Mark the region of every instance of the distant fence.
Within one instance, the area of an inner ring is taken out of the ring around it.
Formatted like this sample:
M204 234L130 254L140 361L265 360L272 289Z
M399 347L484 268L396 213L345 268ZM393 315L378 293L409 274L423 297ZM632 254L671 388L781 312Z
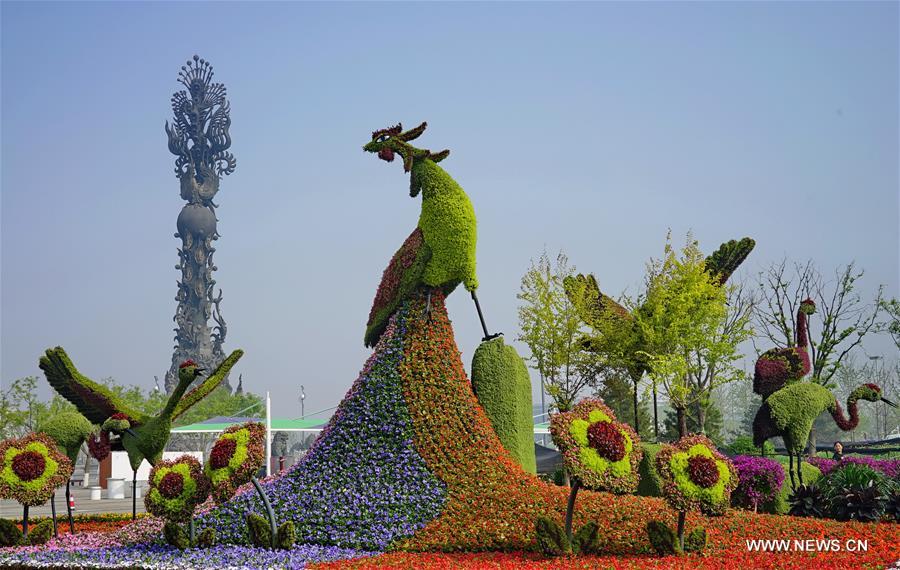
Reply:
M858 442L841 442L843 446L842 453L847 454L874 455L888 453L900 453L900 439L896 438L876 440ZM833 451L833 444L816 445L816 452L825 451ZM787 454L787 450L783 447L776 447L775 450L778 454ZM891 445L889 447L875 447L875 446Z

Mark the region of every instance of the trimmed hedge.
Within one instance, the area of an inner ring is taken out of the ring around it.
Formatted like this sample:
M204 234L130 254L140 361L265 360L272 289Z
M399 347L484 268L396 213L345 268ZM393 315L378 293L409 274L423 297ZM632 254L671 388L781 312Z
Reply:
M534 445L532 410L532 398L530 378L524 362L512 346L506 346L501 336L481 343L474 353L472 365L472 387L501 442L526 472L536 474L536 463Z
M655 460L657 453L662 449L662 444L649 443L641 442L641 447L643 451L643 456L639 465L638 470L640 479L636 493L638 496L653 497L662 497L662 483L657 472L655 464Z

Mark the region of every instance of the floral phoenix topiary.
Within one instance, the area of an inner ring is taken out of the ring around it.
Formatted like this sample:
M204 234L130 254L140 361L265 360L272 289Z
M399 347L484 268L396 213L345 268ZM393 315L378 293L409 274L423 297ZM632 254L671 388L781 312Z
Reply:
M18 439L11 439L0 441L0 498L14 499L24 506L23 523L23 536L28 537L28 507L44 504L50 499L56 488L65 483L71 476L73 470L71 461L59 451L51 438L43 433L33 433Z
M722 515L729 505L731 494L739 482L737 471L731 461L717 451L713 443L706 436L694 434L684 437L673 444L664 446L657 455L656 462L657 470L663 483L663 496L672 508L678 512L678 550L683 551L685 546L684 537L684 525L687 511L697 510L709 515Z
M585 399L568 412L557 414L551 417L550 430L554 442L562 454L565 466L573 478L565 521L565 531L569 543L573 542L572 527L572 517L576 495L581 486L591 489L621 494L632 493L638 488L638 469L642 455L639 438L630 426L616 421L614 413L601 400Z

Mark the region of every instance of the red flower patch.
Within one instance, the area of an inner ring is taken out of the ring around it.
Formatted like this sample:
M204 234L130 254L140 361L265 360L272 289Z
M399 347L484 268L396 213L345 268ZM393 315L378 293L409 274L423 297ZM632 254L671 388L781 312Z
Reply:
M184 479L182 474L175 472L169 472L164 475L160 481L158 488L161 495L167 499L172 499L178 496L182 493L184 484Z
M588 429L587 434L589 445L596 450L600 456L610 461L620 461L626 455L625 443L625 439L618 428L610 422L598 422L591 425Z
M31 481L39 477L44 471L46 464L44 457L40 453L33 451L26 451L15 456L12 461L12 471L23 481Z
M237 447L236 441L232 439L219 439L215 444L210 454L210 463L212 468L216 469L220 469L228 465L229 462L233 456Z
M719 472L715 462L712 458L700 456L693 456L688 459L688 474L692 482L703 488L707 488L711 487L717 483L719 479Z

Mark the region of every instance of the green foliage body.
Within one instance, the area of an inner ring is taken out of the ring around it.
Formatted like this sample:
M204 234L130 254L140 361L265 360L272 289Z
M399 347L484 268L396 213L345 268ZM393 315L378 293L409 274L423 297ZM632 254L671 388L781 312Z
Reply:
M595 554L599 553L600 549L600 542L599 527L596 522L590 521L580 528L573 537L571 545L574 553L586 555Z
M503 338L499 337L482 343L474 353L472 365L472 382L473 388L493 427L504 446L527 472L536 474L536 462L534 448L533 421L531 416L532 406L532 394L529 374L524 362L513 347L505 345Z
M40 545L44 544L52 537L53 531L53 523L49 520L44 520L33 527L29 528L29 533L27 538L29 545Z
M642 442L641 445L643 451L643 455L639 467L639 475L640 479L636 493L638 496L655 497L662 497L662 482L656 468L656 456L662 448L661 444L646 443Z
M191 546L189 536L182 526L172 521L167 521L163 528L163 533L167 543L181 550L185 550Z
M56 414L39 425L38 431L45 433L52 438L60 449L74 464L84 443L94 430L94 425L80 413L75 410Z
M288 550L292 548L296 539L296 533L293 521L286 521L278 527L276 541L278 548Z
M818 384L810 382L799 382L787 386L770 395L764 403L770 410L771 419L775 427L782 433L786 449L790 452L796 454L802 453L807 443L815 419L824 409L830 412L835 409L836 400L833 394L826 388Z
M250 541L254 546L261 548L271 548L272 544L271 528L269 522L266 518L254 513L247 514L247 524Z
M423 274L423 282L427 285L433 287L462 283L467 290L474 291L478 286L475 267L476 263L476 220L473 206L465 192L448 173L430 159L421 159L414 162L411 173L411 190L422 192L422 206L418 226L422 230L425 242L433 252Z
M210 548L215 545L216 541L216 529L213 527L207 527L200 532L197 537L196 543L198 547L203 548Z
M540 550L546 556L553 557L566 555L572 553L572 548L565 531L561 525L555 521L546 517L538 517L536 524L537 542Z
M4 547L17 546L21 544L23 540L23 535L21 530L18 526L16 522L10 519L0 518L0 547Z
M650 521L646 528L649 540L653 548L659 555L664 556L670 555L678 553L680 549L675 531L663 522L657 521Z
M684 548L685 552L701 552L706 548L708 540L707 534L704 528L698 527L692 530L685 538L685 543Z

